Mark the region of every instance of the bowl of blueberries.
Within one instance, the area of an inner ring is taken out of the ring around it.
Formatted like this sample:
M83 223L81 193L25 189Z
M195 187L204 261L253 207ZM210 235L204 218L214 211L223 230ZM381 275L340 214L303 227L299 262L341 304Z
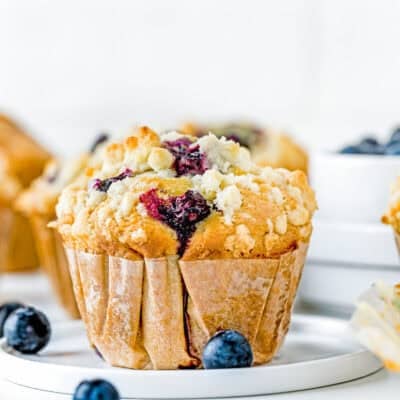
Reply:
M303 302L321 309L347 313L352 311L359 294L372 282L380 279L390 281L398 276L398 256L392 233L391 228L381 223L381 218L388 206L391 185L400 173L400 128L396 128L388 135L388 139L383 142L369 135L354 143L342 147L334 151L319 151L310 155L310 179L317 196L319 209L314 220L314 230L300 292L300 296Z
M339 151L340 154L344 154L377 155L396 156L400 156L400 127L396 127L390 135L389 139L385 142L380 142L377 138L372 135L367 135L357 142L353 144L347 145L341 148Z
M319 208L317 218L338 222L380 223L380 219L388 204L390 185L400 173L400 126L389 133L387 141L380 141L372 135L365 136L356 142L342 147L336 151L320 151L311 155L310 180L318 196Z

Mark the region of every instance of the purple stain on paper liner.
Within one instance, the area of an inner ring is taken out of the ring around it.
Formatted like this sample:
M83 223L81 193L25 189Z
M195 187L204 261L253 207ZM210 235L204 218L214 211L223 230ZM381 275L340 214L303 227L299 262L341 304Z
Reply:
M200 193L190 190L179 196L172 196L166 199L160 198L155 188L139 196L140 200L144 205L149 215L154 218L166 224L176 232L180 245L177 253L181 256L184 252L191 237L194 233L196 229L196 224L209 216L211 211L209 206Z

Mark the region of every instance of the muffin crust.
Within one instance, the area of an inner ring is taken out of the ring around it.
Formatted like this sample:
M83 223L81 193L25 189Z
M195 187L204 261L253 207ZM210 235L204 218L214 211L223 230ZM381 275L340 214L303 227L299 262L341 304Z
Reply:
M308 242L311 232L311 218L316 206L315 198L304 173L300 171L290 172L286 170L258 166L251 161L249 151L233 141L209 135L199 138L188 136L175 132L159 135L147 127L141 127L124 141L107 145L97 164L86 169L86 173L70 185L62 192L57 208L57 220L55 224L67 246L79 250L100 254L108 254L129 259L154 258L176 255L180 245L176 231L165 223L152 217L141 200L142 195L152 190L165 202L174 197L183 196L190 191L201 194L211 211L207 217L196 224L196 228L181 256L182 260L249 258L265 258L276 257L296 247L298 242ZM187 174L178 176L174 166L174 160L166 144L180 140L191 141L184 149L188 149L188 159L183 158L184 166L198 147L207 160L207 170L201 174ZM128 170L130 175L124 179L112 182L107 191L96 190L92 180L109 180Z

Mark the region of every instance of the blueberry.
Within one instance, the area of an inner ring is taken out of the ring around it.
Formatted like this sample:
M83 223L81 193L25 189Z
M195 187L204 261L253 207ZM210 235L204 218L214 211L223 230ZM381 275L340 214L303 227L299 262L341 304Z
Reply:
M73 400L119 400L120 396L118 392L114 386L109 382L105 380L98 379L94 380L88 381L83 381L79 384L74 393Z
M358 147L361 153L361 154L372 155L380 155L385 153L385 147L379 144L374 144L374 145L367 143L361 143Z
M386 146L385 150L385 154L388 155L400 155L400 141L391 142Z
M185 137L174 141L167 141L163 144L170 152L174 156L175 160L173 166L178 176L187 175L195 175L197 174L202 175L208 168L208 162L205 154L200 151L200 146L192 143L189 139Z
M398 127L394 129L391 135L389 142L400 141L400 127Z
M360 148L358 146L352 145L350 145L343 148L339 151L339 153L344 154L360 154L362 153Z
M51 334L51 329L50 324L46 316L41 312L32 307L21 307L12 313L6 321L4 328L4 334L8 346L21 353L26 354L36 354L48 344Z
M7 319L10 315L13 312L17 309L24 306L23 305L23 304L16 302L7 302L9 303L5 303L0 306L0 338L3 337L4 333L4 325Z
M90 148L89 152L92 154L96 151L97 147L108 140L109 140L109 135L106 133L100 133L95 139Z
M133 176L133 171L128 168L125 169L125 170L118 175L113 177L102 180L97 178L90 181L89 185L89 189L94 189L98 191L105 192L107 192L113 183L120 181Z
M378 146L379 144L379 142L375 138L371 136L368 136L366 137L360 141L359 145L361 146L365 145L374 146Z
M233 330L225 330L216 333L207 343L203 351L203 363L205 369L238 368L251 367L253 360L253 354L250 344L244 336L238 332Z
M357 146L362 154L370 154L374 155L384 154L385 150L385 147L380 144L377 139L371 136L366 136L368 137L363 138Z

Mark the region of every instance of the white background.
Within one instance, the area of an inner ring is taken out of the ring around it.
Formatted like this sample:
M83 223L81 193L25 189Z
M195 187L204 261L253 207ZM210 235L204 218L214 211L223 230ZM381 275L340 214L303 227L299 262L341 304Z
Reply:
M70 153L86 145L94 134L102 129L122 129L134 123L147 123L160 128L172 127L189 118L200 120L242 117L290 130L304 143L311 146L337 146L367 132L376 132L383 137L393 125L400 123L400 1L392 0L154 0L139 1L108 0L0 0L0 109L12 113L24 121L36 135L58 152Z

